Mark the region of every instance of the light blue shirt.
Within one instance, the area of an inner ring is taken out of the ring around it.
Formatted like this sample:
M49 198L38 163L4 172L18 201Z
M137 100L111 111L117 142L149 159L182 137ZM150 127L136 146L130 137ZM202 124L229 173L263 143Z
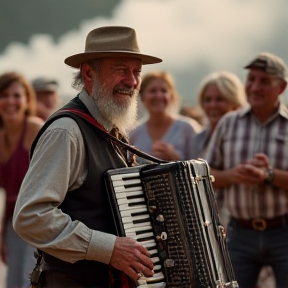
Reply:
M191 142L197 132L201 131L201 127L195 120L185 116L176 114L172 116L176 119L175 120L170 127L167 132L160 140L167 143L171 144L180 156L180 160L185 160L192 159ZM137 128L130 133L130 144L143 151L151 155L153 142L148 132L147 125L147 121L138 126Z

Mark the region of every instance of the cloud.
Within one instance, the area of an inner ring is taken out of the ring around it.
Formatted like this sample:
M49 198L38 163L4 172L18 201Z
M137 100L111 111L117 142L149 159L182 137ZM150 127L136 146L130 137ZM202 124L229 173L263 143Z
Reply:
M171 71L185 71L204 63L212 71L216 69L238 71L253 55L269 46L272 38L280 25L288 24L288 19L282 11L287 11L287 4L285 0L277 0L277 5L274 1L264 0L252 0L246 1L238 0L123 0L115 11L112 18L99 17L95 19L84 21L79 29L75 29L64 35L57 43L48 35L32 35L28 45L16 43L11 43L0 57L0 72L16 70L22 73L29 79L42 75L58 78L60 82L60 94L65 95L75 95L75 90L71 88L71 80L74 70L66 66L63 61L66 57L83 51L85 39L88 32L96 27L107 25L122 25L134 27L137 32L142 52L160 57L164 60L163 64L151 65L144 68L144 72L154 69L167 69ZM288 51L283 57L288 63Z

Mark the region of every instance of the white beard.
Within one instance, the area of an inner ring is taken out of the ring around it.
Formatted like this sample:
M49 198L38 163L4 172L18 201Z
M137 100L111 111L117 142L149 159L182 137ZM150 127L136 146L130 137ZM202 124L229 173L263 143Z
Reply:
M106 121L113 125L115 125L122 133L127 134L136 127L137 115L137 99L139 91L138 90L134 90L133 94L130 98L126 97L124 102L123 99L118 99L113 95L113 91L109 91L96 77L94 79L92 91L91 95L104 121Z

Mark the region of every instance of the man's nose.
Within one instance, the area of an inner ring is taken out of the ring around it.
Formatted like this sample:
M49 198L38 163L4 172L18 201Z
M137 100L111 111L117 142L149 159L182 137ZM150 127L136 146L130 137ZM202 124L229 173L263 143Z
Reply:
M260 90L261 86L259 81L253 81L250 85L250 90L252 91L256 91Z
M136 76L135 75L132 71L128 71L128 73L127 71L123 80L125 84L129 85L131 87L135 87L137 86L139 82L139 78Z

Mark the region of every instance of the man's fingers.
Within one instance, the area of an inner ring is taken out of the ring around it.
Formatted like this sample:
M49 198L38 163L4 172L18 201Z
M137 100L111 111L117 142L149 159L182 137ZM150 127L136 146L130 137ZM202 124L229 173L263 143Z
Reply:
M147 266L142 264L143 263L138 262L136 266L134 268L135 271L138 272L136 271L143 273L145 277L152 277L154 274L153 267L152 268L152 269L148 267ZM151 265L153 266L153 264Z
M150 258L145 255L143 255L143 254L139 256L139 263L144 267L151 271L151 269L152 271L154 266L153 263ZM143 270L142 272L144 273Z
M148 257L150 257L150 254L147 248L146 248L142 245L139 243L139 245L138 249L140 252Z
M133 268L129 267L124 271L123 272L136 282L138 280L139 276L138 273L140 272L135 271Z
M139 243L132 238L122 237L117 237L116 240L110 262L111 265L117 269L125 273L134 280L138 280L139 276L136 274L142 272L146 277L150 277L154 275L153 269L154 265L150 258L150 254L148 250Z

